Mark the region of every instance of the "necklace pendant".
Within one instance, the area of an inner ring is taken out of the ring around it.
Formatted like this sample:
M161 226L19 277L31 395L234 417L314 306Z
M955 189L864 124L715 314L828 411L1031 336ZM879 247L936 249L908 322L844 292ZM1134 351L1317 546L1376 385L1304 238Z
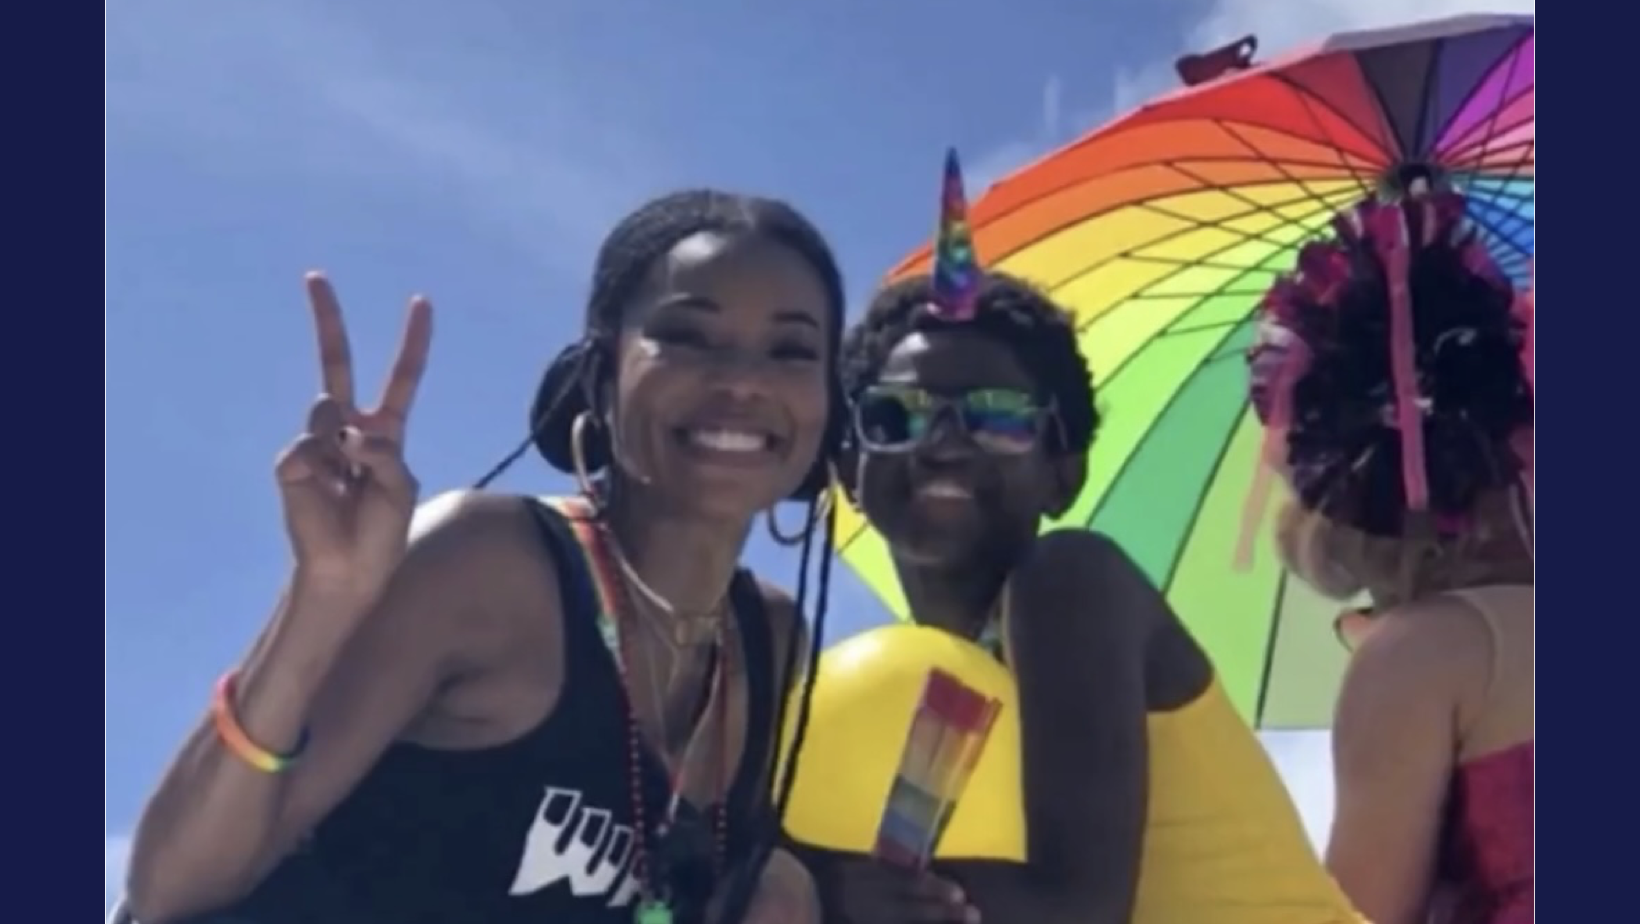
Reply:
M651 898L640 899L637 905L634 916L634 924L673 924L673 913L669 904L660 900Z

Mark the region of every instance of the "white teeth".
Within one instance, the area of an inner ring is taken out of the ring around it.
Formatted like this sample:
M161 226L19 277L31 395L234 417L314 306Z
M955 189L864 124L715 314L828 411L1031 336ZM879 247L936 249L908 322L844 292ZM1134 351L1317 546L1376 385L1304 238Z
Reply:
M694 445L714 451L741 453L762 451L766 445L765 437L759 434L740 431L717 429L697 429L690 431L689 438Z
M918 491L923 496L948 499L971 499L973 495L971 491L965 487L949 481L936 481L925 485Z

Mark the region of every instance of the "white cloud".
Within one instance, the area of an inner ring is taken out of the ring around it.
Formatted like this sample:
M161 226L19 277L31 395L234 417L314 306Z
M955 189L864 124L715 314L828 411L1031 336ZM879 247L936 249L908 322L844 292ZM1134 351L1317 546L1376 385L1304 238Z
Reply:
M1257 36L1262 60L1336 33L1379 28L1473 13L1510 14L1535 13L1533 0L1382 0L1372 4L1357 0L1288 0L1216 0L1206 14L1180 31L1176 48L1140 67L1117 69L1112 78L1112 92L1108 106L1069 114L1063 112L1061 78L1051 76L1044 87L1043 112L1046 129L1038 138L1019 138L1002 144L978 158L969 171L971 188L975 193L1070 139L1066 136L1091 129L1179 85L1173 62L1181 55L1213 49L1249 34ZM1161 0L1176 5L1180 0Z
M1252 33L1259 39L1259 58L1264 60L1335 33L1382 28L1475 13L1504 14L1535 13L1533 0L1379 0L1373 4L1352 0L1309 0L1279 3L1274 0L1216 0L1205 16L1183 31L1179 47L1165 57L1137 69L1119 69L1115 76L1111 107L1104 119L1125 111L1162 92L1179 86L1172 64L1179 55L1213 49Z
M1334 796L1330 749L1330 734L1323 732L1282 732L1265 733L1260 736L1277 767L1301 816L1310 839L1318 851L1324 848L1333 816Z
M1065 140L1067 127L1064 109L1064 87L1062 79L1055 75L1047 78L1041 87L1037 118L1032 137L1016 139L986 152L964 165L965 178L971 194L975 196L1006 174ZM1070 126L1074 130L1081 126Z
M238 172L267 185L298 175L304 183L329 181L357 189L383 189L400 198L428 200L524 240L532 253L550 255L591 245L653 174L633 153L648 150L611 121L615 111L568 90L576 81L536 62L521 70L480 43L442 40L436 27L392 32L402 21L359 27L328 8L302 0L244 8L204 8L177 0L159 0L136 7L117 5L108 15L107 117L112 145L162 150L205 173ZM578 251L572 260L577 274L585 267Z
M111 908L123 891L131 850L131 836L122 834L105 834L105 908Z

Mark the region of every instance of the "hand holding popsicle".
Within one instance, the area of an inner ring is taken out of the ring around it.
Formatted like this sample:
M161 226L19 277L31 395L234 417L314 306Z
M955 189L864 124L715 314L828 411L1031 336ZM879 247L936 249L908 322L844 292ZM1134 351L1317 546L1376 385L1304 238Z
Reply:
M831 898L844 919L852 924L981 924L979 910L969 904L964 890L958 885L931 872L907 870L871 859L860 858L840 862L836 874L835 894Z

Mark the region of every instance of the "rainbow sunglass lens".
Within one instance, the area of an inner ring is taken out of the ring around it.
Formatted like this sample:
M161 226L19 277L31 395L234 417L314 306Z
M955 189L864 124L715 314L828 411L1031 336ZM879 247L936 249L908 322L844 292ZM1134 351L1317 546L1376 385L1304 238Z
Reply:
M1044 413L1030 393L1012 389L977 389L950 396L934 394L923 389L892 386L881 386L867 391L856 405L856 428L864 447L878 451L898 451L908 449L925 439L937 420L946 412L954 414L964 432L987 451L1011 453L1027 451L1036 443Z

